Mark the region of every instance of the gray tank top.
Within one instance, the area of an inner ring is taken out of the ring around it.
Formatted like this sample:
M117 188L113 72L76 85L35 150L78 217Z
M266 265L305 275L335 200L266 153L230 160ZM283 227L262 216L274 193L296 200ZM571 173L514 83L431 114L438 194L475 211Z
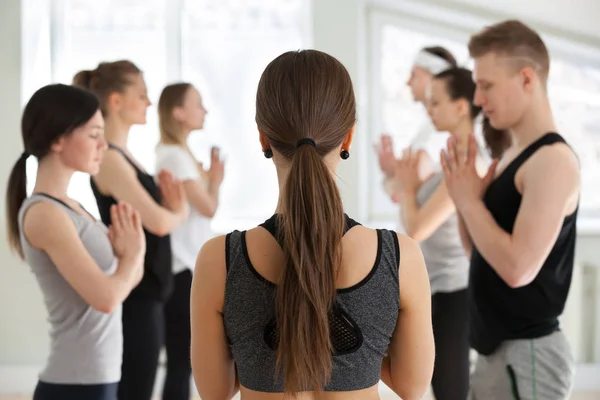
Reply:
M442 292L452 292L468 288L469 262L460 239L457 214L453 213L450 217L439 226L430 237L420 243L430 279L431 293ZM432 196L442 182L443 178L443 173L437 173L422 184L417 193L417 201L420 207Z
M396 325L399 309L399 247L397 233L386 230L378 230L378 248L375 263L370 273L362 281L351 287L337 290L336 304L334 308L334 316L330 321L330 330L334 352L332 356L333 366L331 382L323 389L327 391L350 391L368 388L378 383L380 379L381 365ZM246 232L234 231L226 236L226 255L227 273L223 314L226 333L237 368L240 384L251 390L265 392L283 392L283 381L279 374L275 379L276 355L276 339L274 294L276 286L260 275L254 268L249 259L245 238Z
M95 310L80 296L64 278L47 254L32 247L23 234L23 217L31 205L42 201L51 202L63 208L73 222L86 249L105 274L109 275L115 272L117 264L106 226L101 222L80 214L61 201L42 194L34 194L24 201L19 212L20 237L25 258L37 280L41 290L48 316L50 340L50 350L46 365L39 375L39 379L43 382L61 384L101 384L118 382L120 378L122 358L122 340L121 307L109 314Z

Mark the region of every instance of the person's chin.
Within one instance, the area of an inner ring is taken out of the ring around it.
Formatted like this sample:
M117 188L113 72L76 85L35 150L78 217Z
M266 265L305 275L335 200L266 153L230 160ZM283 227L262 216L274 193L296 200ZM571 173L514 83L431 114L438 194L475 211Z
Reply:
M101 161L97 161L90 165L88 171L84 171L92 176L97 175L100 170L101 165Z

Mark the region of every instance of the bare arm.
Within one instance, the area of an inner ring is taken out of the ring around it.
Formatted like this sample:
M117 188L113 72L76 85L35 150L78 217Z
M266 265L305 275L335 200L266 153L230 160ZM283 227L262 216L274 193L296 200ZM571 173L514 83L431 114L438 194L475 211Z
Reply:
M90 306L99 311L109 313L122 303L139 279L139 270L143 261L143 257L124 258L117 260L119 264L116 271L113 275L106 275L100 268L85 248L72 221L65 212L56 205L46 202L41 202L31 206L26 214L24 224L24 232L27 239L33 247L47 253L61 274L74 289Z
M566 145L553 145L540 149L523 167L523 185L522 202L511 235L499 227L481 200L461 211L473 242L481 254L504 281L510 286L515 288L527 285L535 278L548 256L557 238L565 216L573 210L579 194L579 167L573 152Z
M397 190L395 181L393 177L385 176L382 183L383 188L387 195L388 195L391 199Z
M428 276L421 251L417 243L403 235L398 235L399 239L401 258L399 270L400 290L400 301L401 309L388 351L388 356L382 364L382 380L404 400L422 399L428 389L432 378L435 353L432 325L431 310L431 296Z
M461 242L466 255L470 259L471 257L473 244L467 228L464 220L461 214L457 212L458 220L458 226Z
M219 185L216 185L209 181L209 184L207 189L203 187L203 186L198 180L183 180L183 184L186 195L192 207L198 211L201 214L209 218L214 217L218 206L219 190Z
M175 213L157 203L143 187L137 179L136 172L123 157L123 156L115 151L107 151L106 155L99 173L94 177L99 187L109 195L120 201L124 201L132 205L132 207L138 211L142 219L143 226L149 231L156 235L161 236L167 235L175 229L185 218L185 213Z
M399 196L401 207L400 206L401 219L408 235L413 239L417 241L422 241L430 237L452 214L455 210L453 202L443 181L428 200L420 207L418 206L416 193L406 193Z
M193 377L198 391L203 400L220 400L233 398L239 389L234 361L228 347L224 328L222 311L224 299L226 273L225 256L225 236L219 236L207 242L202 248L198 256L193 279L191 297L191 358Z

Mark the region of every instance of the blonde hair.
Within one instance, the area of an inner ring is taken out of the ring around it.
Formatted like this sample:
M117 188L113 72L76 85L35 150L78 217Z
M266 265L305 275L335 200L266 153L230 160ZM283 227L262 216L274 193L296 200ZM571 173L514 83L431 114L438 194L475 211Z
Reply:
M193 86L189 83L182 82L166 86L161 93L157 106L158 110L160 137L160 143L175 143L182 144L178 133L182 128L181 123L176 120L173 115L173 110L177 107L182 107L187 93Z

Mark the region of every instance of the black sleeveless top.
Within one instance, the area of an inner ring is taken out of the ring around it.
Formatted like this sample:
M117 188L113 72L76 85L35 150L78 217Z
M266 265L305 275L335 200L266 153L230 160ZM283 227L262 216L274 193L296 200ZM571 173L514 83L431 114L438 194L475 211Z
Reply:
M330 314L329 325L333 350L332 359L333 365L331 381L325 386L324 391L350 391L368 388L380 381L381 363L387 352L397 321L399 309L399 246L397 233L387 230L377 230L378 246L373 268L362 281L348 288L338 289L333 309ZM276 284L267 280L254 269L248 254L245 231L233 231L226 236L226 264L227 272L224 301L223 318L226 334L236 365L240 384L249 389L262 392L283 392L283 379L276 369L278 335L275 318L275 297ZM282 236L277 221L278 217L274 216L261 225L271 233L280 244ZM359 224L346 216L346 231Z
M492 354L503 341L517 339L532 339L548 335L559 329L558 317L563 311L570 286L574 262L574 253L576 241L576 229L577 210L565 218L558 237L541 269L533 281L526 286L514 289L509 287L499 276L474 246L471 260L469 288L470 326L470 336L471 346L480 353L486 355ZM564 139L556 133L547 133L523 150L491 184L484 195L483 201L499 226L508 233L512 233L522 197L515 186L515 176L521 165L541 147L559 142L566 143Z
M144 227L144 231L146 242L146 252L144 262L144 275L141 281L132 291L130 296L141 296L157 300L164 300L168 298L172 290L173 283L172 270L172 260L170 238L169 234L161 237L147 231ZM140 170L121 149L109 143L109 148L113 149L121 153L124 157L136 171L139 182L157 203L161 204L161 192L152 175ZM101 219L108 227L111 223L110 209L112 205L117 204L117 200L111 196L106 196L101 193L95 183L92 176L90 180L93 193L95 197L101 218Z

